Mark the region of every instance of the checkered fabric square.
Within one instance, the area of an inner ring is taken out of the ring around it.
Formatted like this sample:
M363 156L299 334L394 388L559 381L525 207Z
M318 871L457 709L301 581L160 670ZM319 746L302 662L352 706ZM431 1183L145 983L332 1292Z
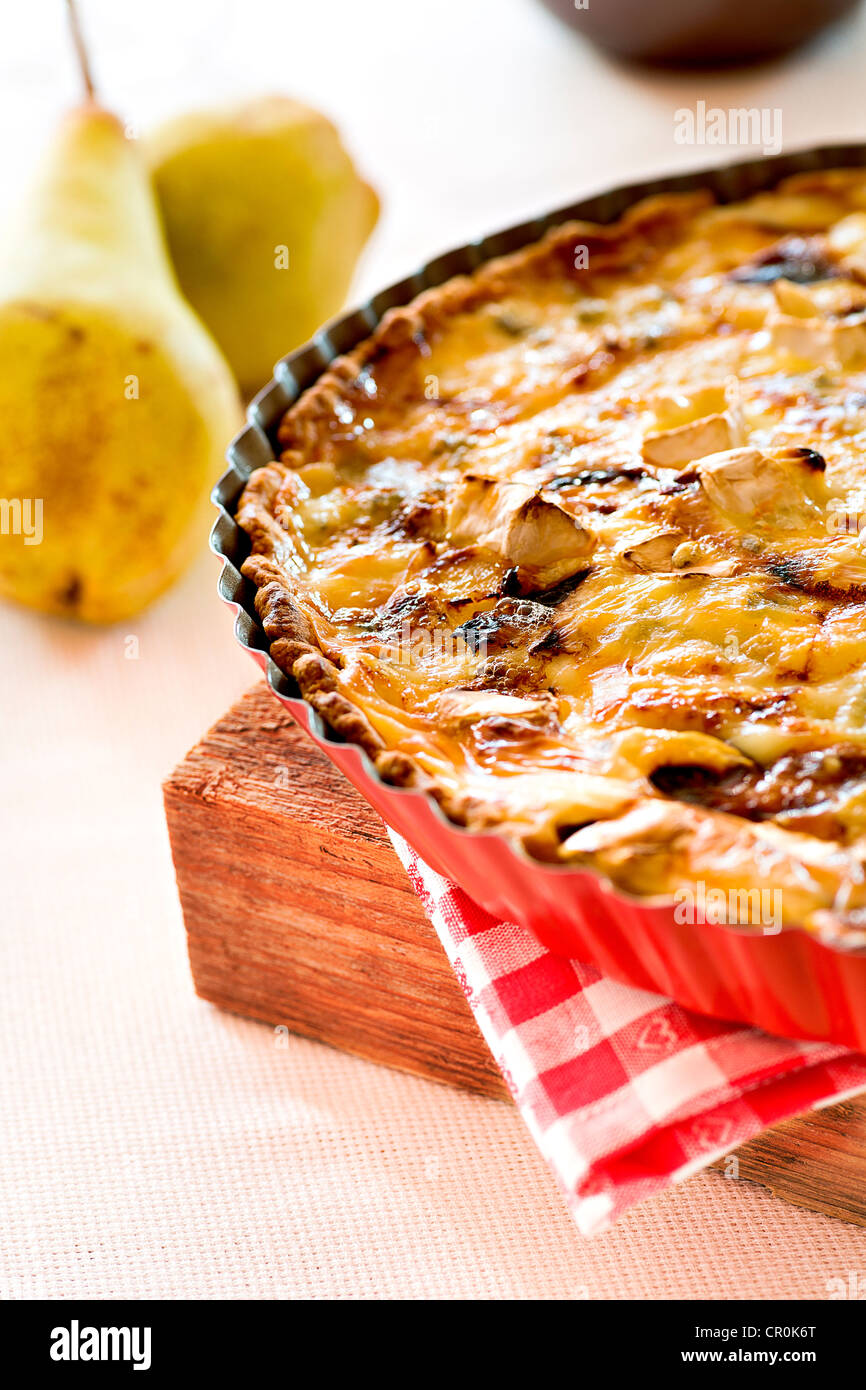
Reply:
M866 1089L866 1056L832 1045L784 1040L741 1025L725 1023L684 1011L674 1001L606 979L595 967L553 956L527 930L489 916L460 889L433 871L393 832L393 844L440 938L484 1036L539 1147L553 1169L580 1230L587 1235L604 1229L629 1207L696 1172L774 1123Z

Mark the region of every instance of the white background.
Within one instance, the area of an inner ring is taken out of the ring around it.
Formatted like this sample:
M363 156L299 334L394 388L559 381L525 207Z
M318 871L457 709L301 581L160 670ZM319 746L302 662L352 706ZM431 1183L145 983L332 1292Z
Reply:
M9 608L0 609L0 856L0 1056L0 1296L289 1296L826 1297L828 1280L866 1269L866 1233L786 1206L755 1188L707 1174L637 1210L606 1237L579 1238L520 1120L511 1109L376 1068L299 1039L280 1050L269 1028L222 1016L192 995L160 801L160 779L256 674L232 641L230 616L215 597L216 567L203 542L201 562L163 602L129 627L94 633ZM675 108L695 103L781 107L786 148L838 138L866 138L866 14L781 65L720 77L655 75L616 66L564 29L533 0L214 0L82 1L103 98L139 128L186 107L268 90L290 92L330 112L386 203L382 223L358 277L357 295L397 278L435 251L625 177L735 157L740 151L678 147L673 140ZM20 193L35 155L77 90L59 0L6 1L0 16L0 215ZM123 659L128 634L139 637L140 660Z

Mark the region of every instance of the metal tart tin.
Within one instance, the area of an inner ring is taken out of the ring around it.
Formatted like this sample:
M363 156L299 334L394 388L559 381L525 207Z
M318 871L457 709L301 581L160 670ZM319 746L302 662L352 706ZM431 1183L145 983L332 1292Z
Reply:
M708 188L724 203L767 189L789 174L866 165L866 143L821 147L628 185L594 196L438 256L409 277L373 296L366 304L326 325L313 340L277 363L272 381L250 404L247 426L228 447L229 467L212 494L220 513L211 533L211 547L222 561L219 594L235 610L235 636L264 672L272 692L387 823L403 836L432 868L457 883L493 916L520 923L555 953L594 963L614 979L676 999L685 1008L791 1037L829 1041L866 1051L866 947L863 936L821 938L795 925L778 930L677 921L674 899L640 899L627 896L594 871L538 862L500 833L469 831L449 821L429 794L386 785L361 749L336 738L272 659L254 607L254 587L239 574L250 545L233 518L237 501L251 471L276 457L276 429L284 412L334 360L366 339L388 309L405 304L421 291L539 239L549 229L572 218L603 222L615 221L631 204L654 194Z

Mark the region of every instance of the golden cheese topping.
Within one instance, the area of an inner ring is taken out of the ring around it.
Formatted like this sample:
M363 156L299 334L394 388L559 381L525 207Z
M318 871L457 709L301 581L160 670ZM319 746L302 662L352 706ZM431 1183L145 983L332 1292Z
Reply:
M783 917L829 931L857 926L866 894L866 173L841 171L798 177L747 201L718 208L705 193L650 199L611 227L569 223L536 245L445 285L387 316L374 336L334 368L287 413L280 429L282 459L252 475L237 512L253 549L246 564L274 658L335 727L367 748L385 779L428 786L451 817L471 827L501 830L541 859L593 867L633 894L668 893L699 880L725 891L772 884L783 894Z

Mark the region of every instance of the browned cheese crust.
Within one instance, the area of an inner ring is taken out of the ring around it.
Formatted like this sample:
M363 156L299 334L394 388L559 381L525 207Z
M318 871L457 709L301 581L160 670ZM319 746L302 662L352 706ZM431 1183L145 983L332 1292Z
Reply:
M827 932L859 929L866 912L866 692L866 449L866 173L835 171L796 177L745 202L718 207L707 192L643 201L610 227L571 222L531 247L440 286L387 315L373 335L332 367L286 414L279 428L281 458L251 475L237 511L253 550L245 565L273 659L336 732L365 749L386 782L430 790L451 819L470 828L500 831L540 860L591 868L637 896L669 894L701 884L726 894L769 885L781 891L784 919Z

